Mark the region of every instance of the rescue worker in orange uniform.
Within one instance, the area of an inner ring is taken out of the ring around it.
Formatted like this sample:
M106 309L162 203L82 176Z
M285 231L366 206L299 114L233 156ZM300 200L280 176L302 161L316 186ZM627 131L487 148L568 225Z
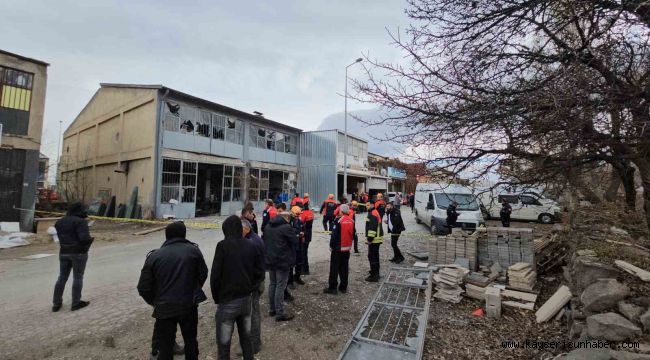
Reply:
M302 208L304 202L302 198L300 198L298 193L295 193L293 198L291 202L291 207L298 206Z
M354 226L354 222L349 216L349 207L346 203L340 206L340 216L336 220L330 239L331 260L330 264L329 281L329 286L323 290L324 293L336 295L338 292L345 293L347 292L349 270L349 265L350 251L352 247L355 231Z
M334 198L334 194L329 194L328 199L324 201L320 209L320 212L323 216L323 225L325 233L331 232L334 225L334 221L335 217L334 213L338 205Z
M382 220L385 213L386 207L386 203L383 198L383 194L382 193L378 193L377 195L377 199L374 204L375 211L376 210L377 210Z
M268 224L271 219L275 218L278 214L277 210L274 203L271 199L267 199L265 208L263 211L261 229L263 233L264 229Z

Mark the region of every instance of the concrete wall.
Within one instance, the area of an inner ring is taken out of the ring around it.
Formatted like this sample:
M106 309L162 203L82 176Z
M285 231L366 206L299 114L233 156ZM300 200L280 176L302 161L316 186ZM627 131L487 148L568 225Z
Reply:
M88 181L89 187L84 200L87 202L96 197L100 191L109 190L110 194L116 196L116 203L126 203L134 186L139 186L139 203L153 208L155 204L154 187L154 160L157 102L157 89L138 89L101 87L90 101L64 133L61 162L61 172L60 181ZM70 175L76 172L84 175L75 177ZM59 183L60 189L64 190L65 186Z
M31 62L6 54L0 53L0 66L9 67L34 74L33 83L31 94L31 100L29 118L29 123L27 136L13 136L7 135L3 130L2 139L2 147L8 146L15 148L40 151L46 93L47 77L47 66Z

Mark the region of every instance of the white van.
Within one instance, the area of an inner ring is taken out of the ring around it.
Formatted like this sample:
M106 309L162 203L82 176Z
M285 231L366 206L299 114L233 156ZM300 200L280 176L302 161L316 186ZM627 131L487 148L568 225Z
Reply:
M420 183L416 185L415 198L415 214L417 223L423 223L429 227L432 234L445 234L449 232L449 228L445 225L447 216L446 211L449 204L454 201L458 203L457 210L459 214L456 225L464 230L472 231L485 224L479 204L471 188L460 185L440 183Z
M505 199L512 207L511 220L538 221L545 224L549 224L561 219L561 207L554 201L544 197L536 193L527 192L519 193L507 193L505 192L496 194L489 191L480 193L479 197L487 215L491 218L500 219L501 202Z

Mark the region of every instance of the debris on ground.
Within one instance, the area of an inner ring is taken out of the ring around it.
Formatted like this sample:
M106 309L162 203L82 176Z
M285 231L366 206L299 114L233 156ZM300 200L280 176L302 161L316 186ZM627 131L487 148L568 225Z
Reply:
M16 247L29 245L31 243L26 239L33 235L29 233L19 232L14 232L10 233L0 232L0 249L4 249Z
M563 284L553 295L550 299L545 302L537 311L535 314L537 323L545 322L551 319L562 308L571 300L572 295L568 287Z
M633 265L627 262L620 260L616 260L615 262L616 266L633 275L634 275L640 279L645 282L650 282L650 272L647 271Z

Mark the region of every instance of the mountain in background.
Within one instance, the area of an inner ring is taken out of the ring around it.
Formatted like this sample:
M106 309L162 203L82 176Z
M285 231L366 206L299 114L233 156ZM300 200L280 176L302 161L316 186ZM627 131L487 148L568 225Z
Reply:
M371 123L376 121L380 121L385 113L378 109L371 109L367 110L358 110L348 112L348 134L364 139L368 141L368 151L379 155L393 157L398 157L407 149L405 145L385 140L390 137L394 127L383 125L368 125L355 119L355 117ZM344 130L345 118L344 113L340 112L327 116L318 127L318 130L326 130L337 129Z

